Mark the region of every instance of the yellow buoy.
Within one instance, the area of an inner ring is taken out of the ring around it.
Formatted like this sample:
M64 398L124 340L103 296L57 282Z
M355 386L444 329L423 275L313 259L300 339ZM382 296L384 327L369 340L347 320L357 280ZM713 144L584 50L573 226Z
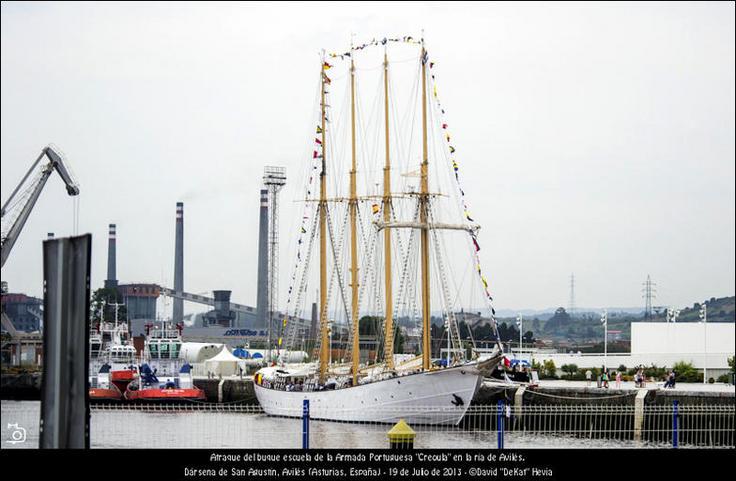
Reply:
M393 426L387 433L391 449L413 449L414 441L417 433L401 418L398 423Z

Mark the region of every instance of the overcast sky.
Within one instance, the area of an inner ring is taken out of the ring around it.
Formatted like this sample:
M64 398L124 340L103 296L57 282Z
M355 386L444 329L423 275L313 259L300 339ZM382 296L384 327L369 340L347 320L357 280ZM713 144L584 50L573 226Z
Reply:
M735 294L734 91L734 3L578 4L213 4L130 4L2 3L1 117L2 201L6 199L44 145L52 141L63 150L81 184L79 231L93 233L92 285L98 288L106 277L107 223L118 224L118 278L122 281L156 282L172 286L175 202L185 201L185 289L193 293L231 288L236 302L254 304L260 178L264 165L284 165L290 173L300 173L313 137L314 90L319 49L344 50L350 39L424 34L441 76L442 100L452 118L454 140L462 149L465 192L481 230L483 268L492 282L498 309L567 306L570 273L575 273L577 306L641 306L641 284L649 273L658 286L657 304L682 306L714 296ZM61 236L73 234L73 204L56 175L49 181L1 275L13 292L42 295L41 241L49 231ZM292 182L283 190L282 218L287 226L300 211L293 201L304 188ZM288 228L284 230L282 257L291 259ZM283 262L282 279L289 278L290 262Z

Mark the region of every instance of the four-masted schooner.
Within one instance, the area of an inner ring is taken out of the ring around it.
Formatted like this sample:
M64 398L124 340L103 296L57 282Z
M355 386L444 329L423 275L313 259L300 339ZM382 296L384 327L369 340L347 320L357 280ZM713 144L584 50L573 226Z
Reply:
M468 230L473 236L477 226L465 224L444 224L436 221L430 211L429 164L427 123L428 119L427 68L428 58L423 39L416 41L408 40L420 47L422 148L419 169L419 192L397 194L391 191L391 163L389 127L389 65L387 52L384 47L383 64L385 162L383 166L383 193L374 197L382 203L380 220L373 221L375 235L383 237L384 280L383 363L366 368L360 365L358 249L357 219L359 197L357 191L355 52L369 45L386 45L387 39L355 47L340 57L349 57L351 160L347 203L350 228L349 263L351 302L347 317L350 321L350 368L329 365L331 344L328 332L328 234L327 153L328 131L326 90L330 80L325 72L330 66L323 55L320 70L320 120L316 142L321 146L321 156L315 151L314 157L319 159L319 195L316 218L319 241L319 362L305 365L274 365L259 370L254 377L255 393L266 414L291 417L301 417L303 400L310 400L310 417L317 419L341 421L393 423L403 418L410 423L433 424L457 424L462 419L482 380L481 368L495 366L503 355L500 343L495 353L484 360L468 360L456 353L441 366L433 365L431 357L430 252L430 231L442 229ZM394 365L394 302L392 271L392 232L399 229L412 229L419 232L420 240L419 268L421 272L421 357L402 365ZM392 216L392 200L399 195L416 200L416 218L402 222ZM447 316L448 344L453 331L460 341L454 316Z

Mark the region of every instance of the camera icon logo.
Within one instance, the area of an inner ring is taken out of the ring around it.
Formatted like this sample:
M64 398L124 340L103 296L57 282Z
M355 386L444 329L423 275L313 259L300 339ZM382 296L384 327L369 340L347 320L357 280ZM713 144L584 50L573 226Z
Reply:
M26 442L26 428L22 427L17 423L7 423L7 429L12 429L10 437L12 438L6 441L9 444L18 444Z

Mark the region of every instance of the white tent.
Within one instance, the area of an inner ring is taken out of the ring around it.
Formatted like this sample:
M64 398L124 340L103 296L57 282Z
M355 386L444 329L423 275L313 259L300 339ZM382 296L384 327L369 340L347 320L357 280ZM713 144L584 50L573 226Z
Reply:
M240 371L239 368L240 360L231 353L225 345L222 350L215 356L204 361L206 373L212 373L215 377L238 375Z

